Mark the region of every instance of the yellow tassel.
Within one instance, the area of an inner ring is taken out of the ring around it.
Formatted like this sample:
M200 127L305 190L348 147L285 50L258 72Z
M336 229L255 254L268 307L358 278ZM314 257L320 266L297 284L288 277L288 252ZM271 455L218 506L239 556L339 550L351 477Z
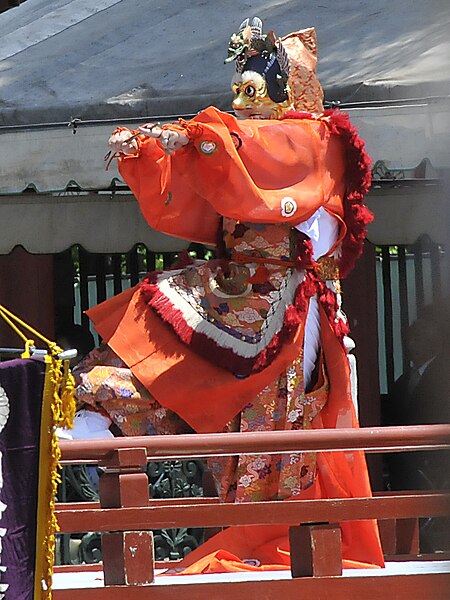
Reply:
M59 461L61 455L57 436L53 431L51 442L51 454L49 464L49 475L46 498L41 497L40 502L46 502L47 514L46 529L44 533L42 570L41 574L36 573L35 577L40 577L40 581L45 583L45 589L41 589L41 596L42 600L51 600L52 596L52 580L54 564L55 548L56 544L55 535L59 530L59 525L55 516L55 499L57 492L58 486L61 482L60 468Z
M75 412L74 387L74 380L69 368L69 361L63 361L58 356L62 350L56 344L50 343L50 353L45 358L47 363L46 382L43 401L45 408L50 411L47 433L51 437L47 448L49 456L41 457L40 466L44 468L44 462L48 473L47 485L40 495L39 500L44 508L46 526L42 536L42 544L41 565L36 564L36 580L45 583L45 589L41 589L41 600L52 600L52 577L54 564L55 542L55 533L60 530L54 513L56 496L59 483L61 483L60 466L60 451L58 439L55 431L57 427L73 428L73 420ZM41 430L41 435L45 434L45 425Z
M65 360L63 363L63 374L61 384L61 397L62 421L60 426L66 428L72 428L76 409L76 403L74 398L75 382L73 375L70 371L69 360Z

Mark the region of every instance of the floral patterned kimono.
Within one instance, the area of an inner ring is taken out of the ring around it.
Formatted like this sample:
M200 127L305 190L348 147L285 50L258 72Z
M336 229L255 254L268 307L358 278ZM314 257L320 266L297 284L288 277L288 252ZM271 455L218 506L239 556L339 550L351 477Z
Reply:
M339 272L348 272L361 248L367 216L361 202L370 181L367 156L347 118L334 111L321 116L300 114L277 122L241 122L210 107L184 126L192 142L173 156L165 156L153 139L141 140L139 155L120 159L120 170L136 196L149 223L165 232L207 243L215 242L220 232L220 258L205 262L201 260L177 270L149 274L141 284L91 309L88 313L108 347L91 355L77 371L79 400L106 411L125 435L196 432L291 430L358 426L350 391L349 366L343 340L347 328L339 303ZM234 502L371 495L363 453L294 453L287 454L226 457L207 461L223 501ZM235 528L227 529L188 556L186 566L221 548L239 557L284 565L290 560L279 539L287 539L287 528L265 527L260 535L233 535ZM376 524L372 522L342 523L344 558L382 566L383 562ZM315 256L310 239L297 229L320 210L338 224L337 239L331 239L323 255ZM316 320L316 343L305 384L305 338ZM271 556L258 551L274 540Z

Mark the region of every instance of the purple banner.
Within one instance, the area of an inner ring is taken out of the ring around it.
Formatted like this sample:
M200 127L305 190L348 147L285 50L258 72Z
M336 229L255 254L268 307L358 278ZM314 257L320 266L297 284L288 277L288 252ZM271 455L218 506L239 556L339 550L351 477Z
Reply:
M11 360L0 364L0 569L0 600L34 600L34 585L36 546L36 523L38 483L39 445L42 398L45 375L45 363L38 358Z

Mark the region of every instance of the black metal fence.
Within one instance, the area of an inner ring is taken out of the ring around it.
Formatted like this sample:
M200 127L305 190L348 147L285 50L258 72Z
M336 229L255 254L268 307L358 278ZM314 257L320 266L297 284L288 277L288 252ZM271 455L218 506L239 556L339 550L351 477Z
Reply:
M179 257L179 253L154 253L142 244L138 244L126 253L104 254L87 252L82 246L75 246L61 253L55 255L55 321L57 333L61 334L75 323L81 324L84 329L89 330L89 321L84 312L92 306L137 284L148 272L170 268ZM212 251L199 244L192 243L188 248L188 252L193 258L202 259L212 257Z
M197 497L203 495L203 480L204 466L202 461L187 460L183 461L165 461L148 463L147 474L149 481L149 495L153 498L166 498ZM94 466L77 465L64 467L58 493L58 502L94 502L99 500L98 489L99 470ZM204 530L200 528L173 528L153 531L154 539L155 558L160 561L180 559L201 544L204 538ZM58 536L56 561L60 564L71 564L94 563L101 561L101 535L97 532L87 532L79 534L62 534Z
M442 246L433 242L428 236L424 235L417 240L415 244L408 246L384 246L379 248L377 269L378 289L378 327L380 343L379 353L380 359L380 386L383 394L389 394L397 377L408 368L408 360L405 350L407 332L410 325L420 316L427 312L435 318L440 319L443 326L449 317L447 301L449 295L444 291L448 288L447 271L444 267L445 252Z

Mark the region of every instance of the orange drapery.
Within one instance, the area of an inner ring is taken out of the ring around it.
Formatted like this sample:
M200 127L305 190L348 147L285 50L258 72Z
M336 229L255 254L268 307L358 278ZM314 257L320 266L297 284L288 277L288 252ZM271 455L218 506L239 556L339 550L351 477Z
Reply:
M142 213L151 226L168 234L207 244L216 244L219 216L255 223L289 223L294 226L308 218L321 206L342 219L342 199L345 189L345 153L339 137L331 134L326 119L291 119L283 121L246 120L241 121L210 106L189 122L199 126L193 130L191 143L169 156L165 154L156 140L147 138L140 141L139 155L119 158L119 170L138 200ZM287 215L281 208L286 197L296 202L296 210ZM239 149L235 144L236 139L241 140Z

